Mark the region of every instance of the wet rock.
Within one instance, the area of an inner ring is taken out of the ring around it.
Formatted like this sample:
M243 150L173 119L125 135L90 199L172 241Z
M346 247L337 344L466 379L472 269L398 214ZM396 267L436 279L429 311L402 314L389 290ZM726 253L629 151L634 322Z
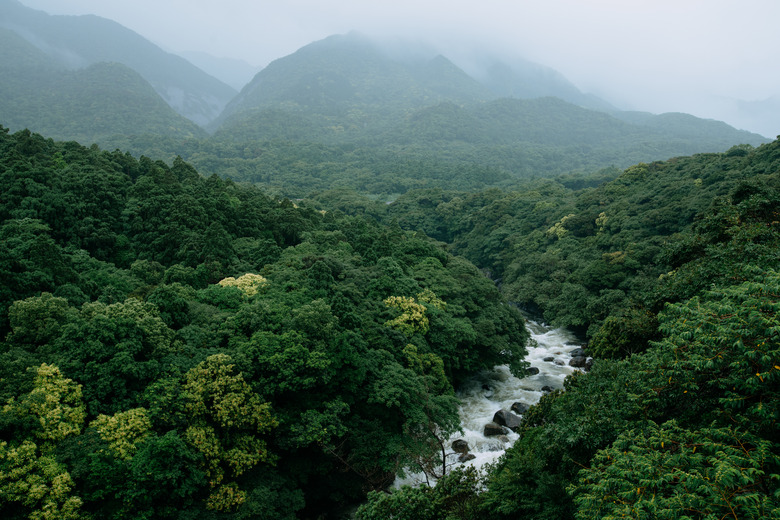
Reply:
M582 356L576 356L578 357L574 357L569 361L569 365L573 367L580 368L584 368L586 364L586 357Z
M564 366L565 364L565 362L561 360L555 360L555 365L560 366Z
M553 362L555 358L552 356L548 356L543 359L544 362Z
M507 443L509 442L509 438L505 435L501 435L495 438L498 438L496 439L503 443Z
M541 389L542 392L549 393L553 391L554 390L552 387L545 385L547 386L543 386Z
M579 357L585 357L586 355L585 350L582 348L577 348L573 350L568 353L574 358Z
M530 407L527 404L519 402L514 402L510 408L511 411L519 415L525 414Z
M470 453L462 453L458 458L459 463L464 463L468 461L472 460L476 458L476 456Z
M502 426L494 422L490 423L486 424L483 431L483 435L487 437L494 436L505 435L509 432Z
M469 445L464 439L458 439L453 442L451 446L454 452L464 454L468 453L469 449Z
M513 413L502 409L496 412L493 417L493 422L501 426L505 426L513 430L519 427L521 423L521 418Z
M529 367L526 371L527 375L535 375L539 373L539 368L535 367Z

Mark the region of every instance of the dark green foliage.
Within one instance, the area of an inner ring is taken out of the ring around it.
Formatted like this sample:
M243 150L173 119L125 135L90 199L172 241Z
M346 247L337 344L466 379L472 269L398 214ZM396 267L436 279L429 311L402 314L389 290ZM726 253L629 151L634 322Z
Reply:
M312 516L361 499L367 490L384 488L403 466L440 471L441 442L459 426L453 386L471 373L503 362L522 372L527 337L520 314L505 304L494 285L472 265L449 254L442 243L365 218L268 197L255 188L199 174L179 158L171 164L47 140L26 131L13 134L0 132L0 181L2 189L2 328L0 392L4 402L20 402L0 412L0 439L5 467L17 451L68 476L76 510L102 518L286 518ZM68 438L50 437L43 452L31 444L38 434L33 396L36 382L28 367L59 366L81 414L78 425L53 412L47 422L54 431L67 425ZM405 311L390 302L412 302L420 326L401 327ZM19 500L0 502L2 514L11 514Z
M680 428L673 420L659 426L651 422L644 428L633 429L622 434L609 449L603 450L594 458L593 467L580 473L579 482L569 489L576 494L577 519L595 519L625 517L649 519L712 518L730 517L752 519L776 518L780 511L780 502L770 491L777 486L776 475L770 475L780 464L780 460L770 442L730 428L706 428L695 432Z
M388 215L406 227L428 230L502 279L504 293L553 321L579 327L593 335L587 352L598 357L590 373L566 379L565 391L548 394L525 414L520 438L484 479L485 490L476 499L478 514L501 518L703 518L720 517L773 518L780 513L776 486L780 473L778 446L778 310L780 250L778 160L778 142L755 149L739 147L725 154L700 156L631 167L613 180L595 188L572 191L553 181L527 183L522 191L506 193L495 190L472 195L430 190L407 194L388 207ZM373 497L371 504L406 514L401 500ZM431 491L407 491L409 503L429 504Z
M433 488L425 486L416 488L406 487L388 493L376 492L369 493L367 503L360 506L355 516L359 520L378 520L390 518L408 520L448 520L477 518L480 513L477 508L480 485L479 475L472 466L465 469L457 469L439 480Z

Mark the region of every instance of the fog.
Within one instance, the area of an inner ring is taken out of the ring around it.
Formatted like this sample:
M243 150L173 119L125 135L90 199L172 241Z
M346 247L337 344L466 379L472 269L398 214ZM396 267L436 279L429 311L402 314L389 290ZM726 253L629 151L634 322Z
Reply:
M780 36L780 2L773 0L527 0L438 1L292 0L283 1L208 0L21 0L25 5L54 14L94 14L117 21L171 52L197 51L241 60L260 67L309 43L334 34L355 30L372 36L414 38L435 46L454 61L466 64L476 48L517 55L558 70L584 92L595 93L620 108L653 112L682 111L702 117L723 120L734 126L773 137L780 133Z

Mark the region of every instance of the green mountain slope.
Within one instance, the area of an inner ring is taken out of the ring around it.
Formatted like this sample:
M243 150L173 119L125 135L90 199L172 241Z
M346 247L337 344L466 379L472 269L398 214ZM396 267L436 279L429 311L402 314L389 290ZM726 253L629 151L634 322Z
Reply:
M469 102L487 97L488 91L442 56L423 63L406 64L392 59L377 45L357 33L345 35L336 35L303 47L293 54L275 61L258 73L255 77L229 105L212 127L225 123L226 128L235 122L235 115L272 108L313 115L322 122L308 133L313 136L326 127L339 127L352 136L385 128L390 121L395 121L408 111L447 100Z
M205 133L196 124L176 113L140 75L123 65L116 63L98 63L84 69L68 70L61 67L51 58L12 31L0 29L0 107L0 122L13 130L25 128L45 132L56 138L96 143L115 135L155 134L179 138L204 137Z
M197 123L203 125L214 119L236 93L234 89L202 71L181 57L167 53L141 36L115 22L95 16L53 16L25 7L15 0L0 0L0 26L16 32L67 68L76 69L100 62L119 62L136 71L148 81L162 98L179 113Z
M476 60L478 64L472 74L497 97L505 97L521 99L529 99L554 96L576 105L596 110L617 110L613 106L596 96L585 94L556 70L519 58L508 59L485 55Z
M424 60L420 58L396 58L379 45L357 34L329 37L270 64L234 99L214 125L216 139L223 143L284 140L330 146L351 145L396 157L495 168L515 177L550 176L574 170L595 170L609 166L625 167L635 163L703 152L719 152L739 143L758 145L769 141L761 136L734 129L727 125L682 114L622 114L606 104L585 96L555 71L524 62L510 66L494 60L476 80L443 56ZM580 105L600 107L607 111L584 108Z

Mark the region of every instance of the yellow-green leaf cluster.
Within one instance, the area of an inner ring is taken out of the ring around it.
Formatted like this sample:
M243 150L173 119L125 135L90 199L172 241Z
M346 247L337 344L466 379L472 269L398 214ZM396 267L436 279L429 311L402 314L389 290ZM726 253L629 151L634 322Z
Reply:
M575 216L575 214L570 214L561 218L560 221L555 224L546 231L547 236L551 237L555 237L559 239L563 238L568 232L565 226L566 221Z
M151 428L151 422L146 410L142 408L136 408L110 416L100 415L89 425L97 429L101 438L108 443L109 447L117 457L123 460L129 460L136 453L137 445L147 437Z
M232 482L226 479L237 477L261 462L272 462L272 457L261 435L276 427L279 423L271 416L269 403L263 403L243 378L242 373L237 373L230 357L225 354L218 354L209 357L185 375L183 394L185 401L185 411L191 416L190 425L186 430L184 436L187 442L203 455L205 473L212 491L207 501L208 507L217 510L229 510L242 503L246 495Z
M386 322L385 325L400 331L409 336L416 333L427 334L430 325L428 316L426 314L426 306L438 309L443 309L447 306L445 302L436 296L434 292L427 288L414 297L398 296L391 296L383 300L386 306L399 310L401 314L395 318Z
M12 503L22 507L28 512L27 518L34 520L78 520L86 518L81 512L82 500L77 496L72 495L74 484L67 470L50 455L41 455L36 444L28 440L12 448L5 442L0 442L0 512Z
M83 425L86 413L82 398L81 386L62 375L58 367L44 363L36 369L36 376L33 390L18 400L12 399L3 408L3 413L8 413L20 417L32 415L36 417L39 428L34 433L36 437L44 441L55 442L71 435L79 434Z
M425 334L429 329L429 320L426 314L426 310L425 306L417 302L414 297L396 296L391 296L384 300L385 305L399 310L401 314L392 320L388 320L385 324L390 327L398 330L410 336L416 333Z
M218 282L219 285L225 287L235 287L239 289L248 297L254 296L259 292L260 288L267 284L268 280L264 277L260 275L252 273L247 273L237 278L229 277L223 279Z

